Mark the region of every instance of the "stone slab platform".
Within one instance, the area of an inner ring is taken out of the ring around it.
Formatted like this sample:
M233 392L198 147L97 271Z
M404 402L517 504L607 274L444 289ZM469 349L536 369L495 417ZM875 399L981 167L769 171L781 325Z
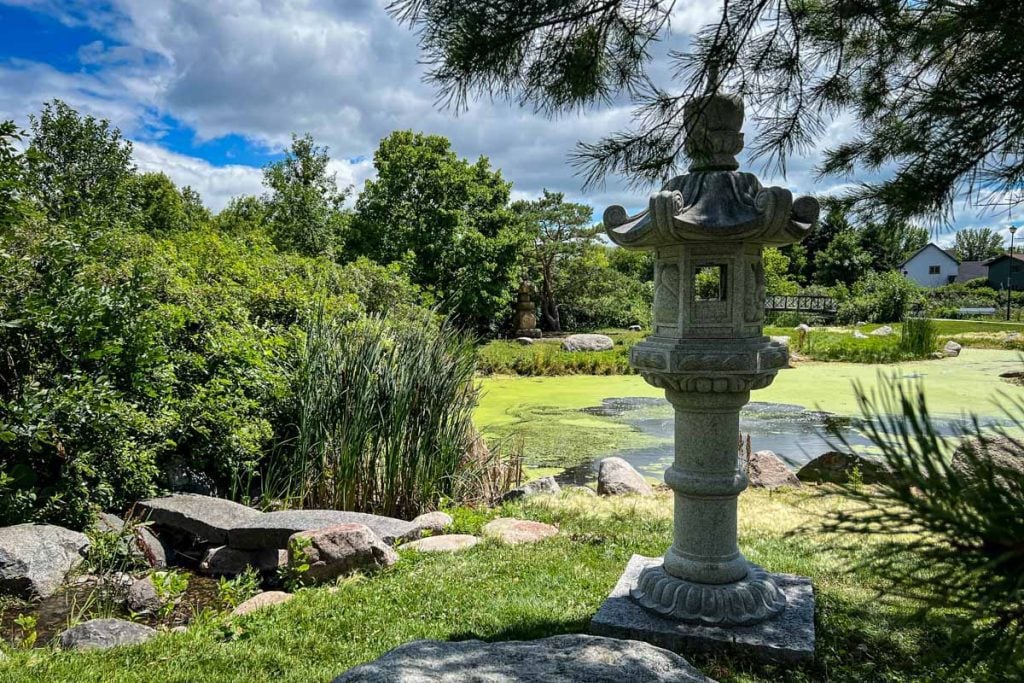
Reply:
M788 605L780 615L762 623L748 626L721 627L682 623L666 619L645 610L632 600L629 593L636 585L639 574L646 567L660 564L662 559L634 555L611 593L591 621L590 632L597 635L644 641L678 653L711 652L727 653L761 661L778 663L797 662L813 658L815 639L814 612L814 594L810 579L790 574L771 574L786 596Z

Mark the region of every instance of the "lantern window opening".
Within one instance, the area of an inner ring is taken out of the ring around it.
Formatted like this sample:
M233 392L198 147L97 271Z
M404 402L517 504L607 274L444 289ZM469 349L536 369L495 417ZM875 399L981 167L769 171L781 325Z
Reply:
M727 270L725 264L699 265L695 270L693 288L695 301L725 301L727 296Z

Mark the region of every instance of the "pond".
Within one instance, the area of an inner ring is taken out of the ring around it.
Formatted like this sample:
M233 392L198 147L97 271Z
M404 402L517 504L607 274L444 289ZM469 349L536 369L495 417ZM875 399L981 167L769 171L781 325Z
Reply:
M610 455L621 455L650 476L660 479L672 456L672 413L662 391L646 384L640 376L574 376L550 377L489 377L481 381L482 396L475 420L492 445L507 437L519 439L532 476L565 473L565 481L593 480L593 463ZM925 393L932 415L937 417L942 433L953 434L949 423L962 420L967 413L974 412L986 423L1002 422L1002 409L1024 399L1024 387L1006 382L999 375L1021 368L1021 356L1018 352L968 349L957 358L879 366L844 363L806 363L780 373L773 385L754 394L755 401L743 412L741 430L750 436L754 450L772 450L796 466L829 450L827 427L836 427L857 448L869 448L866 440L847 418L859 414L854 386L875 389L884 378L894 379L908 388L920 387Z

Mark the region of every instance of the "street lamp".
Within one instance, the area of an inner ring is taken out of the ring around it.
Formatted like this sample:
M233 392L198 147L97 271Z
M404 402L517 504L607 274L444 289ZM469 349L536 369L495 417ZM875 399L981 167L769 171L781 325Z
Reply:
M1011 224L1009 231L1011 238L1009 252L1009 269L1007 279L1007 295L1006 320L1009 321L1011 314L1012 275L1014 269L1013 256L1013 251L1014 237L1017 227Z

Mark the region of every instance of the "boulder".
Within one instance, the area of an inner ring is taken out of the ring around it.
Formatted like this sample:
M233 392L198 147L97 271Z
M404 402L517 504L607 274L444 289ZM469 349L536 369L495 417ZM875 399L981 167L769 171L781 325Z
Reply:
M623 459L618 457L603 458L599 463L597 493L601 495L625 495L629 494L650 495L653 490L644 477Z
M567 337L562 341L562 348L567 351L604 351L611 350L615 344L609 336L598 334L575 334Z
M944 345L943 352L946 357L956 357L960 354L962 347L960 344L953 340L950 340Z
M784 346L788 347L791 339L791 337L787 335L776 335L770 336L770 341L777 343Z
M483 535L511 545L535 543L555 535L559 532L556 526L533 521L510 518L497 518L484 526L482 530Z
M523 345L534 345L534 340L529 337L517 337L515 340L518 344Z
M354 512L330 510L286 510L266 513L230 529L227 546L239 549L287 548L289 538L295 533L346 524L361 524L373 531L375 535L391 546L398 540L413 540L419 537L419 529L411 522L383 516Z
M639 332L643 330L642 326L634 324L629 326L629 331Z
M870 338L859 330L854 330L853 335L852 333L853 338L860 339L865 339Z
M160 597L157 592L150 576L145 577L133 581L126 594L126 604L129 610L136 613L149 612L156 612L163 606L164 602Z
M165 569L168 565L169 558L173 558L173 549L167 546L145 525L140 525L135 528L135 532L131 550L132 554L146 562L152 569ZM96 527L101 531L120 533L124 530L125 523L119 516L109 513L100 513L97 518Z
M805 334L811 330L810 326L804 323L800 323L802 324L797 325L794 329L799 332Z
M77 625L63 632L60 637L61 648L73 650L106 649L119 646L140 644L157 635L157 631L145 625L119 619L95 619Z
M304 580L315 583L324 583L357 571L367 572L387 567L397 562L399 556L368 527L362 524L349 523L295 533L289 540L289 547L301 547L301 562L309 566L303 575ZM295 562L296 558L289 557L289 563Z
M620 683L632 682L657 683L713 683L680 656L647 643L579 634L557 636L536 640L487 643L478 640L450 641L419 640L401 645L374 661L354 668L336 678L333 683L461 683L469 681L476 683Z
M243 573L249 566L261 572L272 572L287 564L287 550L272 548L250 551L237 549L224 546L219 546L208 550L200 564L200 570L204 573L216 576L236 576Z
M167 529L177 533L186 535L204 544L215 545L223 545L227 540L229 530L250 521L258 520L264 513L228 500L195 494L175 494L170 496L142 501L135 505L134 513L137 518L151 522L159 529Z
M894 334L894 330L891 326L887 325L883 325L873 330L870 334L872 336L889 336Z
M529 482L521 486L509 491L502 496L501 501L505 502L528 498L535 495L542 494L559 494L561 491L561 487L553 477L547 476Z
M892 474L883 462L856 454L849 454L832 451L821 455L804 465L797 473L797 477L802 482L817 483L836 483L843 484L849 482L849 476L855 467L859 469L862 481L867 484L887 483L892 481Z
M269 591L260 593L236 606L232 611L232 616L243 616L264 608L284 603L292 599L295 595L280 591Z
M964 439L955 450L950 461L951 468L962 474L977 474L982 477L987 477L987 472L977 472L979 466L984 467L984 464L991 463L996 481L1004 485L1009 485L1006 475L1010 474L1016 480L1018 475L1024 475L1024 450L1012 439L1003 436L992 435L981 438L975 437Z
M751 487L772 489L784 486L800 487L801 483L794 472L790 469L786 463L773 452L769 450L753 452L747 465L747 473Z
M412 524L416 527L420 535L425 531L435 534L443 533L447 529L453 525L454 521L451 516L443 512L435 511L420 515L412 520Z
M89 547L89 540L84 534L57 526L50 525L21 524L0 529L0 592L24 598L48 597L56 592L64 582L68 574L82 562Z
M401 545L400 550L412 550L425 553L444 552L456 552L473 547L479 543L480 539L472 535L458 534L432 536Z

